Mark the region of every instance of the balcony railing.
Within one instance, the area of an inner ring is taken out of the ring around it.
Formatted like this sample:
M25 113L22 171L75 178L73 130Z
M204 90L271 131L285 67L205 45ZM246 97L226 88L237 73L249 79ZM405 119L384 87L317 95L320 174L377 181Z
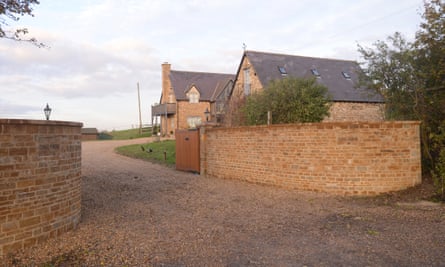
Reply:
M163 104L153 105L152 108L151 112L152 116L162 116L174 114L176 113L176 104L174 103L166 103L168 104Z

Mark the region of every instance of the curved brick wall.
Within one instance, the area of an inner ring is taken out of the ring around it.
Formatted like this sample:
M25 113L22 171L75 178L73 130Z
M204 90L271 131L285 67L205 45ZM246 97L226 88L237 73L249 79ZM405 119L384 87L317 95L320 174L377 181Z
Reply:
M369 195L405 189L421 183L421 166L419 122L343 122L294 124L250 127L201 129L201 174L223 178L238 179L251 182L312 191L322 191L342 195Z
M1 119L0 120L0 256L5 255L9 252L34 245L50 237L54 237L76 227L79 222L81 214L81 130L82 124L74 122Z

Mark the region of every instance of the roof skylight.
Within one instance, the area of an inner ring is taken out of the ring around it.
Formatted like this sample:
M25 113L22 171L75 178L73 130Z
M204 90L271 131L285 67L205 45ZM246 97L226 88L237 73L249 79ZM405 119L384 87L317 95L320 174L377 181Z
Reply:
M311 69L311 71L314 76L319 77L321 76L317 69L316 68L312 68L314 69Z
M351 78L350 74L348 72L344 71L342 71L342 74L345 79L350 80Z
M287 75L287 71L286 71L285 67L281 66L278 66L279 72L280 70L281 75L286 76Z

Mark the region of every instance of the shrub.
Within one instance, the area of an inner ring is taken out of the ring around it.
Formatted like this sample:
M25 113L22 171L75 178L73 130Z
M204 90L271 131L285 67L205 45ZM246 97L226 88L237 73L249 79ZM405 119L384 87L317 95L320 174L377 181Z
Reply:
M330 102L326 87L317 83L315 79L306 79L290 77L286 78L272 81L267 88L260 92L248 96L246 103L242 108L244 114L246 119L246 124L251 125L255 125L266 124L268 120L268 112L272 113L272 124L304 122L319 122L329 115Z

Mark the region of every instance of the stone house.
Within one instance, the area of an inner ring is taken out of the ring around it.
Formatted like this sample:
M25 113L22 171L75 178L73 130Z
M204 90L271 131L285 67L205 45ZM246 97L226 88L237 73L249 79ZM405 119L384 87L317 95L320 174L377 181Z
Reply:
M160 117L160 133L163 135L173 135L176 129L186 129L195 128L206 121L217 121L220 117L225 101L230 94L233 87L233 82L235 75L230 74L182 71L172 70L170 63L162 63L162 93L159 104L152 106L152 124L154 119Z
M358 76L360 69L359 65L355 61L308 57L251 51L245 51L237 71L233 90L230 99L232 103L246 96L259 91L268 86L269 82L275 79L281 79L288 76L305 78L315 77L316 81L326 86L329 94L333 103L331 107L330 116L323 121L380 121L384 120L384 98L378 93L362 87L357 88Z

